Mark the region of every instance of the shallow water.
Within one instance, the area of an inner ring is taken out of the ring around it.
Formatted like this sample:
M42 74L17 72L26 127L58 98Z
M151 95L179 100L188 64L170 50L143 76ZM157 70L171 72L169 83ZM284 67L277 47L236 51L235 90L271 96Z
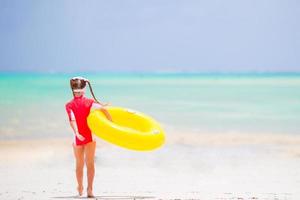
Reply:
M84 76L91 80L94 91L99 100L112 103L112 105L125 107L145 112L159 121L168 132L228 133L249 133L296 134L300 133L300 75L291 73L263 74L223 74L163 73L105 73L49 74L27 73L0 73L0 93L4 94L0 100L0 138L4 139L11 138L54 137L66 136L72 132L68 126L67 117L64 106L72 97L69 87L69 78L76 75ZM88 89L86 95L90 96Z

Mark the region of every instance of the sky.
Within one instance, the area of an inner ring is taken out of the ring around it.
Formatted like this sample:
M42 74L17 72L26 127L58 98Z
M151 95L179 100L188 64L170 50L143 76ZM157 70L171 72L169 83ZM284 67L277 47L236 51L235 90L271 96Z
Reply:
M300 71L300 0L151 0L42 0L0 0L0 71L30 71L53 72L86 71L221 71Z

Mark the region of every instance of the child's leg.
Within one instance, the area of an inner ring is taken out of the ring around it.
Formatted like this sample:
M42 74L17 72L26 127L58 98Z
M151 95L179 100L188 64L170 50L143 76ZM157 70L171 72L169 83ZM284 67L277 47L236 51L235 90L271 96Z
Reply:
M88 187L87 188L87 195L91 197L93 196L92 189L93 191L93 182L95 171L94 164L94 160L96 145L96 141L93 141L85 145L85 159L87 170Z
M76 161L76 175L78 186L77 190L78 188L79 195L82 195L83 187L83 176L84 158L84 147L82 146L77 146L73 144L73 148L74 154Z

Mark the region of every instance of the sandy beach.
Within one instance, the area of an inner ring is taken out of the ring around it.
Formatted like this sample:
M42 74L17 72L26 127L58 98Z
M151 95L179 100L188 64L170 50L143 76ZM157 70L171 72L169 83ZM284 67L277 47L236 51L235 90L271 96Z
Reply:
M242 75L202 74L89 74L96 94L104 101L108 100L115 105L133 109L148 114L162 124L166 134L166 144L156 151L146 152L129 151L107 143L100 139L97 140L96 161L96 171L94 183L94 193L97 199L156 199L247 200L253 199L272 200L300 200L300 166L299 91L300 77L287 74L266 74L262 75L250 74ZM23 199L76 199L76 189L75 166L72 148L73 134L69 126L64 104L71 98L68 84L69 74L50 75L46 74L37 75L31 74L2 75L2 90L7 95L1 100L0 133L0 199L8 200ZM30 103L24 107L24 102Z
M300 200L300 25L300 1L265 0L193 1L171 0L157 1L117 0L112 1L48 0L0 0L0 200L56 200L87 199L87 175L84 167L84 192L82 197L78 196L77 187L81 190L81 162L77 162L78 186L75 173L76 169L72 142L77 139L77 144L85 144L92 140L91 131L127 147L135 145L136 149L151 148L147 142L160 145L165 132L166 143L155 151L141 152L124 149L97 138L95 158L95 171L89 170L89 187L93 179L93 199L104 200ZM85 152L89 169L93 169L92 162L94 147L92 143ZM108 120L99 115L89 115L93 109L100 109ZM82 158L78 149L76 158ZM111 110L109 105L118 109Z
M96 163L96 173L94 185L94 193L97 199L222 199L268 199L287 200L300 198L300 137L295 136L269 135L264 136L229 134L220 135L214 134L172 134L168 139L166 145L156 151L148 152L138 152L122 149L97 139ZM72 138L54 138L35 140L8 140L0 142L0 199L76 199L76 184L74 170L74 160L71 146Z

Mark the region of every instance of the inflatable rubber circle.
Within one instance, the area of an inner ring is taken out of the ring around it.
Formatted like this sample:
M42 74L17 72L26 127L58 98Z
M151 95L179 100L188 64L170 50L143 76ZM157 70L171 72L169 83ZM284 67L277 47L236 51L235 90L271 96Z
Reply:
M159 123L149 116L140 112L124 108L118 107L107 107L107 109L111 116L112 116L113 122L109 121L102 112L101 110L92 110L89 115L87 119L88 125L91 130L93 134L111 143L128 149L141 151L145 151L152 150L158 148L164 144L165 138L164 132Z

